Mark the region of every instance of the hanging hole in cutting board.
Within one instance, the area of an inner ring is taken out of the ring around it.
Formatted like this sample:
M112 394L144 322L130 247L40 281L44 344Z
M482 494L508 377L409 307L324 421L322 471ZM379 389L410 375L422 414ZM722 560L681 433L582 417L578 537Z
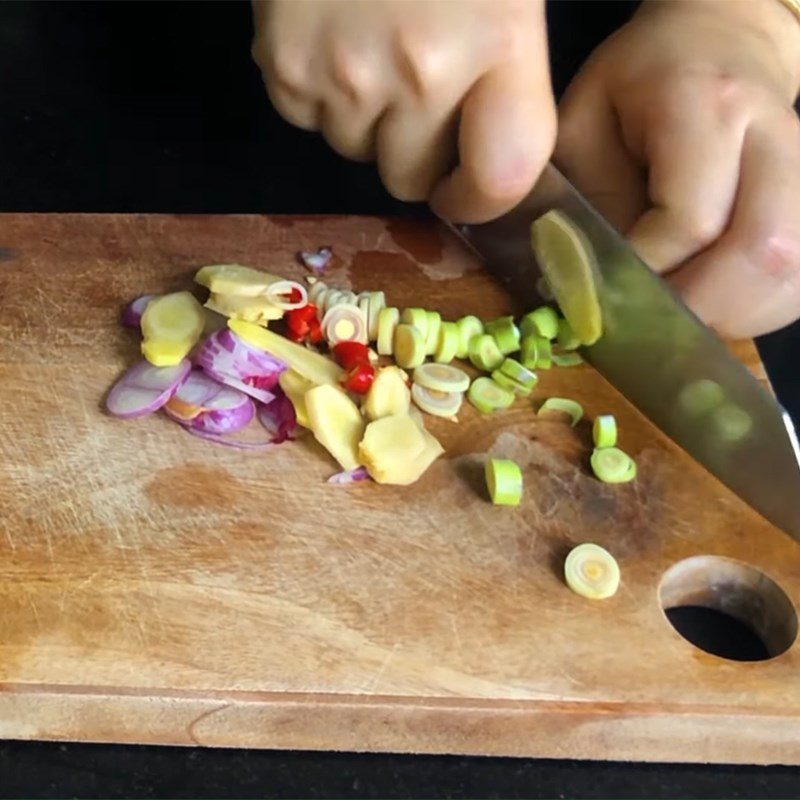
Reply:
M667 618L677 632L695 646L714 655L734 660L747 661L767 660L783 653L793 645L798 633L797 613L785 592L770 578L758 569L735 560L716 556L698 556L676 563L664 574L659 589L659 600Z

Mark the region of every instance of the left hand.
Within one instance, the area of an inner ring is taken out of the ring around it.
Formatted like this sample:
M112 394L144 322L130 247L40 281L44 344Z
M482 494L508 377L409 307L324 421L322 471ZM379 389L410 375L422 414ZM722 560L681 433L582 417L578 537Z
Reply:
M559 110L559 137L554 160L607 218L626 235L641 257L655 270L665 274L696 314L722 335L740 337L759 335L784 326L800 316L800 122L793 108L800 83L800 24L778 0L647 0L628 23L595 51L566 93Z

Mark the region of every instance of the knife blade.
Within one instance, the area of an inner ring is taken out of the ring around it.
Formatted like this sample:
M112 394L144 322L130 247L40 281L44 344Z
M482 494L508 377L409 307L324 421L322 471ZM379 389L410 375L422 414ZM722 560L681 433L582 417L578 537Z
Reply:
M554 208L564 213L582 231L595 254L598 292L603 318L603 337L581 352L588 362L660 429L730 489L778 527L800 542L800 448L790 416L730 352L724 342L692 313L665 281L653 272L607 222L552 164L548 164L530 194L510 212L488 223L449 226L508 288L513 296L530 307L539 300L535 287L540 271L531 248L530 225L537 217ZM699 386L716 401L706 410L689 401Z

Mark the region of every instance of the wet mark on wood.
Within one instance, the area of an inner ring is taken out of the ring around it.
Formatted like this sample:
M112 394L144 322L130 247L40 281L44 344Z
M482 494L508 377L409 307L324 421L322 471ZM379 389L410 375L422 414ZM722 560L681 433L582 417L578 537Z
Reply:
M13 260L17 257L17 253L14 249L6 247L0 246L0 262Z
M237 503L241 495L241 489L236 479L223 469L206 467L198 464L188 464L159 470L145 487L145 493L152 502L161 505L193 508L226 509Z
M397 218L389 221L387 225L387 231L395 244L410 255L414 259L422 264L434 264L440 262L443 257L443 242L437 229L428 222Z

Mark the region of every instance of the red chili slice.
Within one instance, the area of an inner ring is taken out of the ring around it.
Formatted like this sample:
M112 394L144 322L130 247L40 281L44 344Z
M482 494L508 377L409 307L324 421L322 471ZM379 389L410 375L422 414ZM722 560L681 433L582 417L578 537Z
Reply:
M353 370L356 366L365 365L369 366L369 350L365 344L355 341L344 341L335 345L333 349L334 356L338 364L347 371Z

